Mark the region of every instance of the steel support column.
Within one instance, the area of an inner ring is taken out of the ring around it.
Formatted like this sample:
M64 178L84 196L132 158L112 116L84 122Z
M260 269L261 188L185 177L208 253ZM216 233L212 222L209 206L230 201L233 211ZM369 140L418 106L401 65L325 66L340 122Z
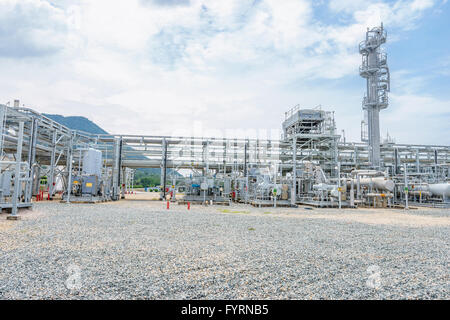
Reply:
M70 140L67 152L67 163L66 167L68 172L67 173L68 177L67 178L67 193L66 202L70 204L70 199L72 187L72 170L73 150L73 137L71 137Z
M54 174L55 168L56 148L57 132L53 130L52 139L52 147L50 163L50 169L48 182L49 186L49 196L50 200L52 200L54 195L55 183L55 172Z
M162 146L162 156L161 179L162 199L160 200L165 200L166 196L166 185L167 165L167 143L166 139L163 139Z
M35 162L36 156L37 132L38 126L37 119L32 118L30 134L29 146L28 153L28 161L30 170L28 176L31 180L31 184L27 184L27 186L25 194L26 202L31 201L32 196L38 194L39 183L40 177L36 175L36 171ZM38 182L35 181L38 180Z
M296 193L297 195L296 188L296 172L297 148L297 139L295 136L293 139L292 150L293 148L293 159L292 157L293 165L293 172L292 177L293 177L291 193L291 204L293 207L296 203Z
M14 187L12 203L12 207L11 216L16 217L17 215L18 209L18 205L20 194L20 189L21 183L20 179L21 173L22 148L23 142L24 126L24 122L20 122L19 124L18 141L17 145L16 162L15 168Z

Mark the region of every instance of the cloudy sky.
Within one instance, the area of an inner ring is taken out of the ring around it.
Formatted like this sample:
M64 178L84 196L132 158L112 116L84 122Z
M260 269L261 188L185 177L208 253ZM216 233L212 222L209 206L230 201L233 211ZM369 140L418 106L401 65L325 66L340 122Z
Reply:
M86 116L111 133L159 135L182 135L229 136L264 135L280 128L286 110L297 104L307 107L322 105L323 109L335 111L338 129L344 129L347 140L360 141L361 103L366 83L358 74L359 63L358 44L363 38L366 28L376 26L382 21L388 32L387 50L392 82L389 108L381 113L381 130L384 137L387 131L399 143L450 144L450 0L409 0L387 1L346 0L324 1L292 0L129 0L125 1L93 0L0 0L0 103L16 99L40 112Z

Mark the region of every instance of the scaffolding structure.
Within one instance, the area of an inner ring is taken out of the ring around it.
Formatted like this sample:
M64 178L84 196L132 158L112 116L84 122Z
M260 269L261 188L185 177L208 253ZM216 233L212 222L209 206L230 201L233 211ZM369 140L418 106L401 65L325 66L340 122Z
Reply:
M229 178L234 188L242 191L241 199L251 198L249 180L257 170L269 172L275 185L288 179L291 193L290 203L297 203L308 172L305 167L309 163L319 166L327 178L336 178L338 162L342 173L348 173L355 169L371 169L370 151L366 143L341 142L336 132L332 113L321 110L295 107L283 124L284 138L279 140L207 138L203 137L183 137L91 134L70 129L45 117L33 109L0 105L0 115L3 120L0 125L1 135L0 149L3 173L20 167L15 183L16 174L2 176L2 182L11 179L11 187L21 185L11 193L3 188L1 207L6 209L13 207L16 198L18 207L30 206L32 198L38 196L41 177L47 177L47 190L51 199L58 190L64 194L72 183L71 179L81 170L82 156L81 150L93 148L102 152L103 174L109 182L111 200L123 199L131 182L131 169L142 168L160 168L164 173L169 169L194 169L205 177L220 176ZM423 182L435 183L447 181L450 174L450 146L395 144L381 144L380 155L384 169L393 177L402 175L404 163L408 166L409 175L420 176ZM171 181L162 175L162 186L167 186ZM316 117L307 121L304 117ZM71 202L70 195L65 199Z
M385 43L387 35L382 23L381 26L366 30L366 39L359 44L359 51L362 56L362 63L359 69L360 76L366 79L366 93L363 99L362 106L365 113L365 118L362 124L362 139L367 140L369 147L369 162L373 168L379 169L381 164L380 145L380 128L379 111L388 107L388 93L390 90L390 75L388 66L386 53L382 52L381 45Z

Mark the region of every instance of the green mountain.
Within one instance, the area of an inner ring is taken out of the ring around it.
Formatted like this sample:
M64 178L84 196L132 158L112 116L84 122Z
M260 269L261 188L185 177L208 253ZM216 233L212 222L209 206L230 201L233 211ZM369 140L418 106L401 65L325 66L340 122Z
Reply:
M78 130L94 134L108 134L105 130L87 118L80 116L64 116L56 114L42 114L46 117L59 123L64 125L69 128L74 130ZM142 184L146 186L156 185L159 184L159 178L161 173L161 169L157 168L143 168L137 169L136 176L137 184L142 180ZM172 172L172 169L167 169L167 175L170 176ZM176 175L181 176L178 172L174 171Z
M79 116L70 116L66 117L61 115L55 114L42 114L46 117L59 123L64 125L69 128L74 130L78 130L94 134L107 134L107 132L90 120L85 117Z

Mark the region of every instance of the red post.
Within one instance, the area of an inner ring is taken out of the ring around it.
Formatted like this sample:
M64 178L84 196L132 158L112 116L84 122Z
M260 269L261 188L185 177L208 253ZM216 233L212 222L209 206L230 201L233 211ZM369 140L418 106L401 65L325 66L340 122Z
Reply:
M190 210L190 202L188 202L187 205L187 209Z
M169 210L169 201L167 201L167 210Z

